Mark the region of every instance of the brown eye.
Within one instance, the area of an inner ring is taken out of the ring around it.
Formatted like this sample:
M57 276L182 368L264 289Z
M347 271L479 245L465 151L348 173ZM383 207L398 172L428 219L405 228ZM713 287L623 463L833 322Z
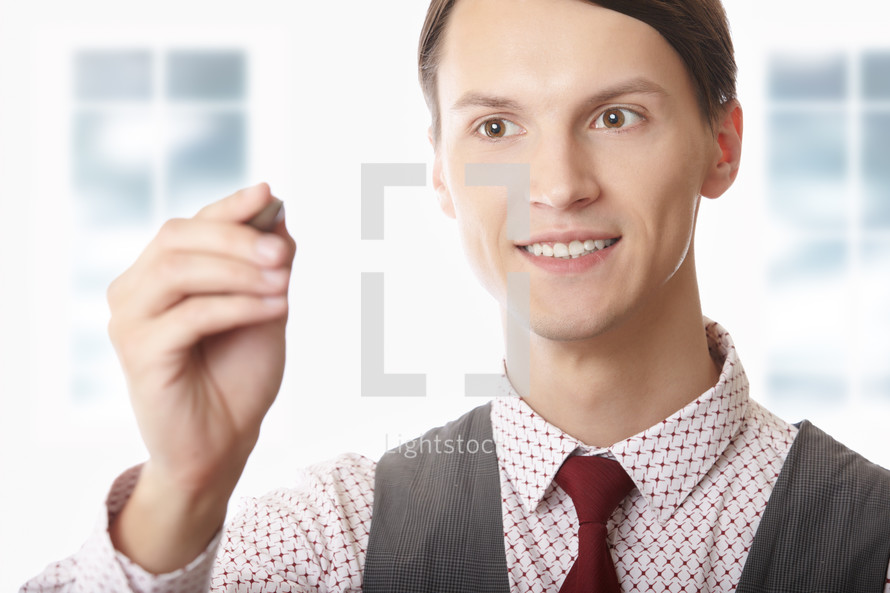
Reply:
M493 138L500 138L504 136L506 132L506 127L502 120L495 119L484 122L483 126L483 130L486 136Z
M600 129L611 129L615 130L631 128L645 121L645 118L635 111L624 107L613 107L600 113L594 122L593 127Z
M626 117L622 110L616 109L606 111L603 115L603 123L605 128L619 128L623 127L626 121Z
M476 127L475 132L490 139L496 140L500 140L523 134L524 130L519 126L508 119L497 117L493 117L484 121Z

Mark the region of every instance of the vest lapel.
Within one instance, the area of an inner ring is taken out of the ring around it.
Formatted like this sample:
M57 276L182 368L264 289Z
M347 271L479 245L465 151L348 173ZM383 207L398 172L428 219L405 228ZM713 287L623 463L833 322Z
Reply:
M509 583L505 556L499 471L490 423L490 403L471 411L459 419L384 454L377 466L372 520L363 578L363 592L368 593L509 593Z
M884 589L890 552L890 472L870 462L842 445L805 420L790 450L762 517L737 589L737 593L836 592L881 593Z

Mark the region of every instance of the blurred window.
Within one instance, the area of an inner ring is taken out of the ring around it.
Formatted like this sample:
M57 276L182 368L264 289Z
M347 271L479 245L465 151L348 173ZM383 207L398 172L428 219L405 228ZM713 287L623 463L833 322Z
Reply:
M767 200L771 224L768 286L771 328L777 328L769 337L769 386L773 397L829 401L873 397L890 398L890 343L883 337L890 334L890 280L887 276L890 261L890 50L874 50L858 53L836 53L819 56L782 54L772 56L768 75Z
M776 101L801 100L809 102L819 100L844 100L847 96L847 64L845 55L831 54L819 57L786 55L778 55L773 57L769 71L769 85L770 97Z
M866 99L881 100L890 100L890 51L882 52L869 52L863 55L863 94Z
M863 206L863 223L869 230L886 231L890 230L890 110L867 110L862 117L862 150L863 158L862 165L864 201Z
M152 95L152 53L146 50L126 51L115 51L95 50L79 52L75 58L75 97L82 100L134 100L149 101Z
M71 394L77 403L96 400L118 391L120 372L104 330L107 320L104 294L110 281L130 265L164 218L193 215L201 206L234 191L246 181L248 129L247 124L248 75L246 53L240 49L202 50L92 49L76 52L73 61L71 175L75 217L73 288L73 325L71 335Z
M215 101L224 100L243 100L246 92L246 67L244 54L239 51L228 52L216 51L171 51L166 55L167 71L167 93L170 99L175 100L185 99Z

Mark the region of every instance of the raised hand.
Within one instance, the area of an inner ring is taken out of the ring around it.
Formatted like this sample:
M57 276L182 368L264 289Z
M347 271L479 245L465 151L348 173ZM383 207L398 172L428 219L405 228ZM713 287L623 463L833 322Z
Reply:
M118 548L149 571L162 572L183 566L201 551L223 520L227 503L259 434L260 424L280 388L285 358L285 326L288 312L287 293L295 247L282 218L267 234L244 224L274 199L266 184L256 185L206 207L193 218L168 221L134 264L110 285L108 299L112 314L108 329L125 373L138 425L150 455L133 494L111 527L112 540Z

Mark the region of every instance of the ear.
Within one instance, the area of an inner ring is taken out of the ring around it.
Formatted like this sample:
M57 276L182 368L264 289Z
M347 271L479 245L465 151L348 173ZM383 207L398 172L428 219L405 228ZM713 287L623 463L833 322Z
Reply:
M432 181L434 189L436 192L440 208L446 216L452 218L456 217L454 206L444 175L441 153L441 146L434 140L431 127L428 131L428 139L434 150L434 161L432 175Z
M737 100L731 100L724 105L724 115L718 127L715 131L718 154L709 167L707 174L701 189L702 196L709 198L718 198L732 185L738 173L740 164L743 132L743 115L741 107Z

